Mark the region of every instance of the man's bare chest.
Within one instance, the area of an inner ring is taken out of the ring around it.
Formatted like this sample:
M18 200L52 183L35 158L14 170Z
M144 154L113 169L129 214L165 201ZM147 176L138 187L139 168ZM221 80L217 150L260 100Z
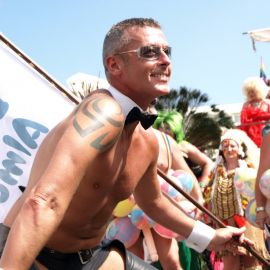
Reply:
M104 155L100 155L89 167L83 181L87 183L87 188L97 196L105 197L108 196L113 196L116 200L128 197L133 191L138 183L145 173L148 167L149 167L150 159L146 150L141 148L142 146L137 140L129 141L121 141L113 148Z

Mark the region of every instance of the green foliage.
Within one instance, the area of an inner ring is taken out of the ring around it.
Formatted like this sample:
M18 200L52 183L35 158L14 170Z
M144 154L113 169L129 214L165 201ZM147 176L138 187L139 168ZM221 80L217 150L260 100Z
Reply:
M209 100L208 95L196 89L189 89L186 87L180 87L179 90L172 89L168 95L159 98L154 106L158 110L176 110L182 114L184 121L184 127L185 139L202 150L210 150L218 148L219 145L222 128L233 128L234 124L231 117L225 111L217 109L216 105L211 105L209 112L197 112L198 107L207 104Z

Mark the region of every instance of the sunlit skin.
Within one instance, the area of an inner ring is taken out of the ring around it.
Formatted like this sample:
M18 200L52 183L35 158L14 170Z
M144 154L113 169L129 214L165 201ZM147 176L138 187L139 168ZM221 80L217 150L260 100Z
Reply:
M162 50L162 52L158 60L149 60L138 57L137 53L132 52L125 54L108 57L107 62L109 67L118 64L122 69L122 73L113 78L110 79L113 83L115 87L125 94L126 94L142 108L146 110L151 102L158 96L169 94L169 82L171 74L171 60ZM129 31L128 33L134 42L133 42L122 51L133 50L143 46L152 45L156 45L164 48L168 46L168 42L166 40L164 35L160 29L154 28L146 27L143 29L138 28L138 31ZM121 85L119 84L119 80L114 80L118 77L121 81Z
M252 89L250 89L247 93L247 97L249 101L253 101L254 102L260 100L260 99L257 94L256 91L255 91Z
M223 154L226 160L230 158L230 159L234 158L238 158L239 147L237 143L233 140L224 140L222 144L222 148Z
M163 124L162 127L159 128L160 131L165 133L173 138L175 137L173 132L170 127L166 124Z

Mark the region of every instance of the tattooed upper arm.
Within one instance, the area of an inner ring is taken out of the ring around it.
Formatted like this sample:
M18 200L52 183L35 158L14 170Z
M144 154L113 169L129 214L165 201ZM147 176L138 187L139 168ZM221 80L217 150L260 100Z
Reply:
M73 125L76 131L80 137L88 140L90 147L102 152L106 150L112 146L116 141L121 133L124 123L124 116L121 107L112 98L107 95L94 95L89 98L85 99L75 112L73 119Z

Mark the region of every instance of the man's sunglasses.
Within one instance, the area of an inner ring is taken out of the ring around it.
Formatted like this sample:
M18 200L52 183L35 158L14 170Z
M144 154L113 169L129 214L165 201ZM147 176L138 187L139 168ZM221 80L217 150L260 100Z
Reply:
M122 54L135 52L139 58L145 59L148 60L158 60L162 52L163 51L170 59L171 55L171 47L168 46L163 48L158 46L152 45L148 45L150 46L144 46L134 50L131 50L117 53L114 55L120 55Z

